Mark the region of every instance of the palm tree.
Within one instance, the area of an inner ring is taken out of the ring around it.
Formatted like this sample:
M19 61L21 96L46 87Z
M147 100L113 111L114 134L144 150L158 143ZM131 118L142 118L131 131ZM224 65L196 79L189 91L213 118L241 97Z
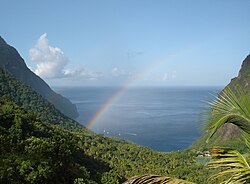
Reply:
M218 168L225 169L209 178L211 180L218 179L216 178L228 176L230 176L229 179L226 177L226 179L223 183L227 183L231 184L238 183L249 183L250 181L250 169L249 165L244 156L237 151L238 150L234 150L227 148L222 148L218 147L213 149L212 152L213 161L210 162L206 165L210 168Z
M250 104L249 95L240 88L236 89L233 92L230 88L226 88L217 98L214 102L208 103L212 106L212 110L207 129L209 136L207 142L217 132L219 128L228 123L236 125L241 131L242 136L249 149L250 147ZM222 171L212 176L213 179L224 176L230 176L223 183L250 183L250 167L246 160L244 156L237 151L232 149L226 148L217 147L212 150L212 155L213 161L207 164L209 168L223 168Z
M209 103L212 109L210 117L206 128L209 133L208 141L212 138L219 128L228 123L234 124L241 130L242 136L247 146L250 148L250 104L249 95L240 88L233 91L229 88L225 88L222 92L215 100ZM224 170L216 174L211 177L213 179L224 176L224 177L230 175L226 180L221 182L226 184L245 183L250 183L250 167L244 156L237 151L227 148L217 147L211 151L213 160L206 165L210 168L221 168ZM141 176L136 176L128 180L123 184L162 184L166 183L181 184L186 184L190 183L190 182L173 178L153 175L145 175Z
M136 176L131 178L122 184L167 184L192 184L194 183L183 180L173 178L169 177L160 176L156 175L145 175L141 176Z
M237 91L235 88L234 92L229 88L225 88L222 92L217 98L215 101L209 102L207 102L211 105L212 109L211 115L208 123L207 130L210 134L207 140L207 141L217 132L219 128L223 126L224 124L231 123L237 126L241 131L244 139L248 147L250 147L250 103L249 96L244 90L240 88Z

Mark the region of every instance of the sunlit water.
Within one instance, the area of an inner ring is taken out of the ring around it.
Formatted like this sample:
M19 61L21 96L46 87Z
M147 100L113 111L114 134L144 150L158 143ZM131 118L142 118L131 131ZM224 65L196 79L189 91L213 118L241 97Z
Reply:
M201 135L202 121L202 112L205 110L203 101L212 98L211 93L219 92L220 88L210 87L187 87L183 88L143 87L131 88L124 93L112 102L91 128L94 132L103 134L107 136L114 136L129 140L143 146L146 146L158 151L175 151L185 149L191 146L194 141ZM76 104L80 115L77 120L83 124L86 125L95 114L103 105L105 102L117 92L118 88L112 87L95 87L67 88L54 88L57 92L68 98L74 103Z

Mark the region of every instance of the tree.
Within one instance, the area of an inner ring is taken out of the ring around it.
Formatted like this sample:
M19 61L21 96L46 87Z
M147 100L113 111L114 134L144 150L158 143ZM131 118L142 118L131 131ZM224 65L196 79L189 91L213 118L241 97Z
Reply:
M219 128L228 123L236 125L241 131L242 136L247 146L250 148L250 105L249 94L240 88L232 90L230 88L226 88L217 98L216 100L209 103L212 107L211 115L207 127L207 129L210 133L207 141L216 134L215 133L220 129ZM222 171L212 176L214 180L215 178L229 176L229 178L224 179L224 183L250 183L250 167L246 160L246 158L241 154L238 151L227 148L221 148L219 147L212 150L212 155L213 161L209 162L207 167L214 168L223 168Z
M145 175L141 176L136 176L131 178L122 184L166 184L164 183L173 184L193 184L190 182L178 179L173 179L175 178L161 176L155 175Z

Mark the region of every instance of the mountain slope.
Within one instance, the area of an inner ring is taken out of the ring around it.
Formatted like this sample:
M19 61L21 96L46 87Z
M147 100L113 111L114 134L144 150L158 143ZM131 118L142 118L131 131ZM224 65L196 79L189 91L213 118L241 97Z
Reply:
M239 85L249 91L250 89L250 53L244 60L241 66L241 68L237 77L233 78L230 83L229 83L227 87L233 88L238 86L236 85Z
M58 126L54 126L40 121L31 111L27 111L13 103L5 100L0 101L0 183L24 183L87 183L110 184L121 183L127 179L135 175L140 175L148 173L170 176L177 178L185 179L199 183L206 183L206 179L210 172L201 164L195 160L196 151L184 151L168 153L161 153L150 150L125 141L86 132L74 132L63 129Z
M0 97L3 98L9 99L10 101L14 102L20 106L27 110L32 110L37 116L40 120L40 121L47 122L51 124L56 124L70 130L82 130L83 128L84 127L77 122L71 119L64 115L51 104L47 101L30 87L26 85L21 81L18 80L14 77L7 71L4 70L0 68Z
M78 113L75 105L74 105L66 98L56 93L39 77L32 72L26 65L24 61L19 54L15 48L7 44L1 36L0 39L0 67L9 72L18 79L22 81L27 85L31 86L34 90L51 103L59 110L64 114L72 118L76 118L78 115Z
M238 150L244 151L246 148L244 141L241 140L240 131L235 125L229 123L224 125L219 129L217 134L211 139L209 143L206 143L206 140L209 134L205 133L198 139L197 139L193 145L194 148L208 148L217 145L229 146ZM223 90L226 88L229 88L233 90L239 88L245 90L250 93L250 55L248 55L243 61L238 76L232 79L231 80L231 81Z

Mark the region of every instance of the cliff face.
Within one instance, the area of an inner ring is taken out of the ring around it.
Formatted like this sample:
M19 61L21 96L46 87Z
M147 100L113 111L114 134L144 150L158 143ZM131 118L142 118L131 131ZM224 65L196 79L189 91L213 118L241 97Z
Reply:
M48 84L30 70L26 65L24 61L15 48L7 44L1 36L0 39L0 67L9 72L18 79L20 80L31 87L44 98L48 100L51 103L61 112L67 116L72 118L76 118L79 114L78 113L75 105L71 103L68 99L54 92L48 85Z
M228 83L228 87L233 88L238 86L236 85L239 85L246 89L246 90L250 90L250 53L244 60L241 66L241 68L237 77L233 78L229 84Z
M232 79L231 80L231 81L225 88L229 87L231 90L235 89L239 87L246 90L246 91L250 91L250 53L243 61L241 67L240 72L239 70L238 76ZM228 140L235 137L239 137L240 135L240 129L232 124L226 124L220 128L218 133L221 135L222 141L224 140Z
M230 123L223 125L218 131L214 137L210 140L208 144L207 145L206 140L208 137L208 133L206 132L199 138L197 139L193 145L193 147L198 148L206 147L211 148L212 146L219 145L228 146L229 144L231 148L233 146L238 148L239 146L244 147L245 145L242 140L231 143L241 137L240 129L234 125ZM250 55L248 55L244 60L241 66L241 68L239 72L237 77L231 79L231 81L224 89L228 87L233 90L239 88L239 87L246 90L246 91L250 92Z

